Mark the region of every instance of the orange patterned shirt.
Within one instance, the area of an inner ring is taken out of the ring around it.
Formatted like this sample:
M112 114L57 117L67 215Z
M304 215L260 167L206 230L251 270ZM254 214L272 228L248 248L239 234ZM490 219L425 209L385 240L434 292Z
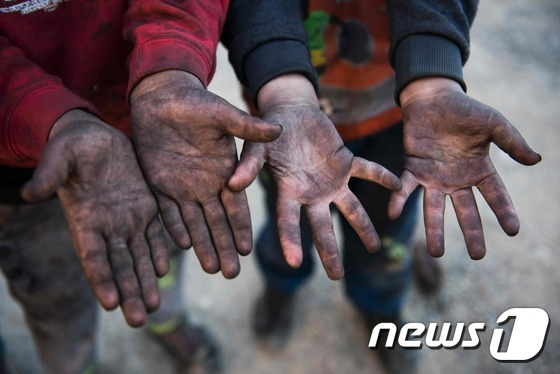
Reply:
M334 124L344 140L351 140L371 135L386 129L402 120L402 112L394 101L395 75L389 61L389 19L386 9L386 0L310 0L309 18L305 21L312 61L320 77L320 86L319 95L321 105Z

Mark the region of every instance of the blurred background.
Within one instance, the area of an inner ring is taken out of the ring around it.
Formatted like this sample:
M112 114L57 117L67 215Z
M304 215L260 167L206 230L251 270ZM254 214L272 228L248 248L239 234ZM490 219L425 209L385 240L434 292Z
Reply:
M560 373L560 252L556 247L560 242L560 48L560 0L482 0L472 31L472 53L465 70L465 78L471 96L501 111L521 132L533 148L543 156L543 161L535 167L523 167L493 147L492 158L509 191L521 220L521 231L515 239L505 236L484 200L478 195L487 243L487 255L482 261L474 262L469 259L454 213L449 204L446 215L446 254L440 261L444 269L444 285L434 296L426 296L412 288L405 312L409 321L428 322L484 322L488 328L481 336L482 344L478 350L421 350L420 373L472 372L499 373ZM187 308L193 317L210 328L222 345L226 373L370 373L382 370L377 358L367 347L370 331L366 331L358 316L343 295L342 284L330 281L320 267L298 295L294 333L287 347L281 351L273 352L264 349L252 338L251 325L253 304L262 287L253 257L243 258L241 275L233 281L227 281L219 275L210 276L201 270L195 257L191 253L187 256L188 269L185 275ZM101 313L99 338L101 373L172 373L174 368L169 358L143 331L129 328L119 311ZM545 348L541 356L531 363L499 363L492 358L488 349L496 318L510 307L542 307L549 313L551 324ZM40 373L40 365L20 308L9 296L4 279L0 277L0 322L9 360L20 373ZM227 51L220 47L218 55L218 71L209 89L244 109L239 86L227 59ZM259 232L264 218L263 197L260 185L254 184L248 191L255 235ZM424 228L420 224L417 234L422 237Z

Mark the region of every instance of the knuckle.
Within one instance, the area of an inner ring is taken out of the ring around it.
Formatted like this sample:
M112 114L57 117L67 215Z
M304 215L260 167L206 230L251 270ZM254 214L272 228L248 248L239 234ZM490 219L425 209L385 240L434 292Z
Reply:
M361 210L362 206L358 199L351 199L353 200L349 203L348 203L347 207L349 210L351 215L355 215L357 216Z
M329 238L332 236L334 236L334 231L332 226L327 226L323 227L320 227L314 230L318 238L322 238L324 240L325 238Z
M92 286L92 287L97 288L106 289L113 286L113 281L111 277L97 275L93 275L89 277L88 278Z
M91 264L100 264L107 260L104 251L97 249L88 249L84 250L78 251L78 256L80 260L82 263Z
M110 265L113 270L113 272L132 268L133 264L129 254L124 251L118 250L113 248L110 252Z
M152 262L149 256L145 255L144 255L137 258L136 259L136 266L141 274L150 274L152 267Z
M113 284L113 280L112 275L110 271L106 271L106 269L92 268L84 265L84 271L88 280L93 287L107 287Z
M356 227L356 231L361 234L364 235L369 235L369 234L374 232L373 226L369 223L369 219L364 218L357 223Z
M120 280L121 281L126 280L130 280L134 279L135 275L135 273L131 264L127 265L124 265L113 267L113 273L116 279Z

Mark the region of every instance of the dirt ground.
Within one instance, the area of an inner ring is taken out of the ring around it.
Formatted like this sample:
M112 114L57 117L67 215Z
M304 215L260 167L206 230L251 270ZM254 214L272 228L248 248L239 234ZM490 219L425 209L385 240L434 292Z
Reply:
M560 253L555 246L560 244L560 173L560 129L558 122L560 115L560 3L556 0L486 0L481 2L479 13L472 30L472 54L464 72L471 96L500 110L521 132L535 149L543 155L543 161L535 167L523 167L493 147L493 159L512 197L521 220L521 232L515 239L505 236L483 199L478 199L487 239L487 255L482 261L474 262L469 259L452 208L446 211L446 254L440 261L445 270L445 285L436 296L425 297L415 289L411 291L406 309L407 319L423 322L485 322L487 327L478 350L421 350L421 373L559 373L560 368L560 272L555 266L560 263ZM222 345L227 373L361 373L382 372L378 359L367 347L368 335L342 292L342 284L330 281L320 270L298 295L295 329L291 342L282 352L270 352L263 349L252 339L250 324L253 303L262 286L253 257L243 258L241 275L232 281L202 273L194 256L189 254L185 280L188 309L203 323L210 327ZM109 373L172 373L173 366L164 352L141 331L128 328L119 311L102 314L99 338L101 371ZM544 352L532 363L499 363L491 357L488 348L495 321L502 312L511 307L541 307L549 313L551 324ZM0 324L11 364L21 373L40 373L40 365L19 306L11 301L3 277L0 281ZM227 62L226 51L219 51L219 67L211 89L242 108L238 84ZM255 184L249 192L255 232L259 231L264 218L262 192Z

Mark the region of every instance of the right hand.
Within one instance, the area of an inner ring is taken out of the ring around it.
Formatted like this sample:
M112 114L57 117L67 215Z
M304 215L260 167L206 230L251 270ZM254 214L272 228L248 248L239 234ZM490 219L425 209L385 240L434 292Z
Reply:
M78 257L94 293L104 308L110 310L120 305L128 324L135 327L145 324L148 312L155 311L159 306L160 300L156 277L165 275L168 270L168 258L166 245L154 198L144 180L131 143L127 137L95 116L81 110L72 110L63 115L52 127L47 145L32 178L22 189L22 197L29 202L39 202L58 194Z
M284 129L282 135L276 140L266 144L250 142L245 142L239 165L228 185L234 190L242 190L252 183L266 162L278 189L277 212L277 223L280 242L287 263L293 267L299 267L303 259L301 240L300 212L303 208L311 229L311 233L326 272L330 279L337 280L343 278L344 270L339 254L329 207L333 203L352 226L368 251L373 252L380 248L381 242L366 211L347 185L351 177L368 180L396 191L402 188L399 179L380 165L353 155L343 142L331 121L320 109L313 86L305 77L294 74L278 76L263 86L258 95L259 108L262 118L272 123L280 123Z
M482 223L472 188L476 186L495 214L503 230L510 236L517 235L520 225L519 220L510 197L490 158L489 151L492 142L518 162L528 166L540 162L541 156L532 149L513 125L497 110L473 99L464 93L458 83L450 79L441 77L428 77L413 81L404 88L400 95L404 119L404 133L405 169L401 177L403 188L392 194L388 208L389 218L394 219L399 216L410 194L421 184L424 189L424 218L428 251L436 258L444 254L444 215L446 195L450 195L470 257L476 260L484 257L486 249Z
M238 254L248 255L252 248L252 233L250 215L245 191L233 191L226 185L238 162L234 136L259 142L265 142L277 139L282 130L280 125L272 125L252 117L231 105L223 99L207 91L196 77L186 72L170 70L154 74L145 78L136 86L131 95L131 104L133 139L140 163L149 184L156 197L163 221L173 240L179 247L188 248L192 245L203 269L210 274L221 270L225 278L235 278L240 271Z

